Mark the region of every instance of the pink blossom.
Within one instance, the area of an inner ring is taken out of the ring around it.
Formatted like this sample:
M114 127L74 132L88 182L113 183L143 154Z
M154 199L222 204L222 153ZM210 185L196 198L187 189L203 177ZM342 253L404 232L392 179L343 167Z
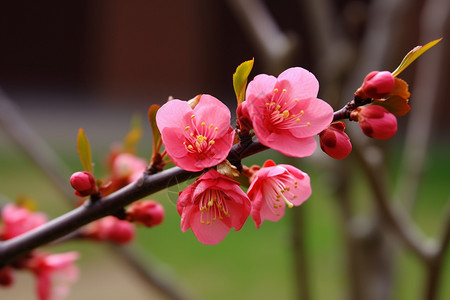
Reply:
M134 239L135 235L135 229L133 225L129 222L125 220L121 220L113 216L107 216L91 223L86 226L83 231L83 236L96 240L101 241L109 241L118 244L125 244L130 242Z
M147 161L145 159L141 158L129 153L119 153L114 159L112 163L112 171L114 179L118 179L122 180L125 179L126 183L130 183L135 181L139 179L143 174L145 170L147 165Z
M152 227L160 224L164 219L165 214L163 206L159 203L155 201L151 200L147 200L145 201L138 201L131 204L127 211L127 219L132 222L136 222L144 225L148 227Z
M351 113L350 120L357 120L364 134L370 137L383 140L393 137L397 131L397 120L395 116L383 107L378 105L369 105L365 106L359 107Z
M1 216L3 225L0 231L0 235L1 239L5 240L13 238L42 225L47 222L47 217L43 213L35 212L30 211L24 207L19 206L10 203L5 205L1 211Z
M265 219L276 222L281 219L284 215L286 204L290 209L294 206L298 206L308 199L311 194L310 178L307 174L292 166L283 164L277 165L271 160L268 160L259 171L256 172L252 178L252 181L247 193L252 203L252 207L251 214L257 228L259 228L261 224Z
M352 146L349 138L345 132L344 133L345 125L343 122L334 122L326 129L319 134L320 141L320 145L321 149L331 157L337 159L343 159L349 155L352 149Z
M96 181L94 177L91 173L86 171L81 171L83 172L76 172L71 176L70 181L71 185L75 190L75 194L82 197L98 193L98 188L96 184Z
M361 87L357 92L363 98L383 98L389 94L393 89L395 85L395 79L389 71L371 71L365 78L363 83Z
M201 95L198 103L193 109L186 101L176 100L172 100L163 105L157 112L156 119L166 151L174 163L181 168L190 171L200 171L205 168L214 166L222 162L227 156L233 142L234 136L234 131L230 124L231 115L229 109L215 97L208 95Z
M69 289L72 284L78 280L78 269L74 262L79 257L78 252L66 252L68 253L56 254L38 254L28 261L28 268L32 270L37 277L37 293L40 300L56 300L65 298L69 293Z
M333 110L329 104L317 98L319 86L318 82L314 75L305 69L297 67L288 69L280 74L278 78L264 74L258 75L249 83L246 93L246 104L242 109L252 119L254 131L260 142L264 145L274 149L288 156L303 157L311 155L316 147L316 142L313 136L321 132L331 123L333 116Z
M177 209L181 217L181 230L184 232L191 228L196 237L201 243L211 245L216 244L223 240L233 226L236 232L241 229L250 213L250 202L248 196L239 188L239 183L223 175L212 169L200 177L180 194L177 204Z

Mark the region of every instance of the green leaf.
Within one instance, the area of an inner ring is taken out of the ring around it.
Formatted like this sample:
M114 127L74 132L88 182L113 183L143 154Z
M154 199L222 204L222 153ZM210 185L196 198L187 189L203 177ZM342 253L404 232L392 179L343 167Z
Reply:
M157 112L161 106L154 104L149 108L148 114L148 118L151 126L153 139L153 157L157 152L158 154L161 146L161 134L158 127L157 128L156 117Z
M138 115L134 115L131 121L131 126L130 130L126 135L124 139L124 151L128 153L135 154L137 153L137 144L141 138L142 136L142 123L141 119Z
M80 128L78 133L77 142L77 150L82 164L85 171L92 173L93 173L91 148L88 140L82 128Z
M245 93L247 85L248 79L248 77L253 67L254 63L254 59L243 62L239 65L233 75L233 83L234 89L237 99L238 105L242 103L245 99Z
M405 56L400 64L395 71L392 72L392 74L395 78L397 76L405 69L415 60L424 53L442 40L442 38L438 39L430 42L423 46L418 46L414 48Z

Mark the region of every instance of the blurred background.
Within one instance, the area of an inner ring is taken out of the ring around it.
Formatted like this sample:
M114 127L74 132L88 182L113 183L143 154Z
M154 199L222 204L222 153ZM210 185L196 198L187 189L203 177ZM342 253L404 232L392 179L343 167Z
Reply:
M255 66L250 77L263 72L277 76L283 70L292 66L301 66L313 72L321 84L319 97L329 102L336 110L350 100L366 74L373 70L394 70L405 54L415 46L444 36L442 41L399 76L410 84L412 112L407 116L399 118L399 132L392 140L382 143L381 155L389 174L388 183L394 199L406 206L412 217L427 236L435 236L443 226L443 211L449 198L450 136L447 112L450 108L447 89L450 83L450 70L448 34L450 30L448 0L293 0L271 1L248 0L209 1L203 0L179 1L91 1L10 1L0 4L0 86L4 93L0 108L0 193L3 199L14 199L24 195L34 198L40 208L54 218L70 208L61 190L68 190L70 172L81 170L76 151L77 128L83 127L93 147L97 175L101 174L107 153L113 143L122 140L134 115L143 117L144 138L140 145L140 156L149 157L151 150L151 130L145 119L151 103L163 104L169 96L187 100L201 93L213 94L235 110L232 74L241 62L255 57ZM313 196L302 207L287 211L286 217L278 223L265 222L260 230L255 229L250 218L240 232L231 232L221 244L212 247L199 244L191 232L181 234L174 202L182 185L154 195L166 207L167 219L159 228L139 230L137 242L132 247L133 253L172 289L190 299L356 299L364 292L352 291L351 247L346 226L354 221L373 220L370 188L362 179L353 154L344 161L335 162L319 151L313 157L295 161L273 152L262 153L245 161L247 165L262 164L267 157L296 165L312 176ZM119 249L85 242L55 247L61 251L77 248L82 252L81 277L68 299L96 299L103 296L112 299L176 299L167 295L129 264ZM422 263L390 236L382 241L388 245L387 263L382 265L375 255L371 265L388 266L380 274L388 275L386 280L373 285L371 296L358 299L421 299L425 273ZM36 146L52 149L67 177L56 183L46 178L17 140L5 114L22 118L44 143ZM0 299L34 299L33 278L28 274L22 274L11 289L0 289ZM439 299L450 298L450 266L446 262ZM348 179L350 204L337 199L342 177ZM359 135L357 124L347 124L352 137L366 145L369 141Z

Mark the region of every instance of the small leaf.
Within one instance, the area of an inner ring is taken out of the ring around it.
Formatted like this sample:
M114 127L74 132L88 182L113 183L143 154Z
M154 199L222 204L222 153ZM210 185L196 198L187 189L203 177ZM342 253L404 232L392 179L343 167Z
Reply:
M137 115L136 115L132 118L130 131L127 133L124 139L124 151L128 153L135 154L137 153L137 144L141 138L142 136L142 123L141 118Z
M92 173L93 173L92 160L91 148L88 140L82 128L80 128L78 133L77 142L77 150L82 164L85 171Z
M149 121L151 126L153 139L153 155L154 155L159 152L161 145L161 134L158 127L157 128L156 118L156 114L160 107L159 105L154 104L149 108L148 115Z
M243 62L239 65L233 75L233 85L234 89L237 99L238 105L242 103L245 99L245 95L248 79L248 77L253 67L254 61L254 59Z
M415 60L424 53L443 39L441 38L430 42L423 46L418 46L414 48L405 56L400 64L395 71L392 72L392 74L395 78L397 76L405 69Z
M395 78L395 83L394 87L390 93L388 94L391 96L398 96L405 99L409 99L410 95L410 93L408 89L408 84L403 80L399 78Z
M382 106L388 110L390 112L396 116L399 117L407 114L411 108L409 104L408 105L408 100L399 96L392 96L384 100L376 100L372 103L374 104Z

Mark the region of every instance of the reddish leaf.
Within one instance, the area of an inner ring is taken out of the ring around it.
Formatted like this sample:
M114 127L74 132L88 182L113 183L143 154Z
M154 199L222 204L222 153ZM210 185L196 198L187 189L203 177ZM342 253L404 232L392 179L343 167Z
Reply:
M161 134L157 126L156 121L156 114L160 107L159 105L154 104L149 108L148 115L149 121L151 126L153 139L153 155L154 155L159 152L161 145Z
M385 108L390 112L396 116L402 116L408 113L411 108L409 104L408 103L408 99L403 98L399 96L392 96L384 100L375 100L373 103L381 106Z
M391 96L398 96L405 99L409 99L410 97L410 93L408 90L408 84L403 80L399 78L395 78L395 84L393 90L388 94Z

